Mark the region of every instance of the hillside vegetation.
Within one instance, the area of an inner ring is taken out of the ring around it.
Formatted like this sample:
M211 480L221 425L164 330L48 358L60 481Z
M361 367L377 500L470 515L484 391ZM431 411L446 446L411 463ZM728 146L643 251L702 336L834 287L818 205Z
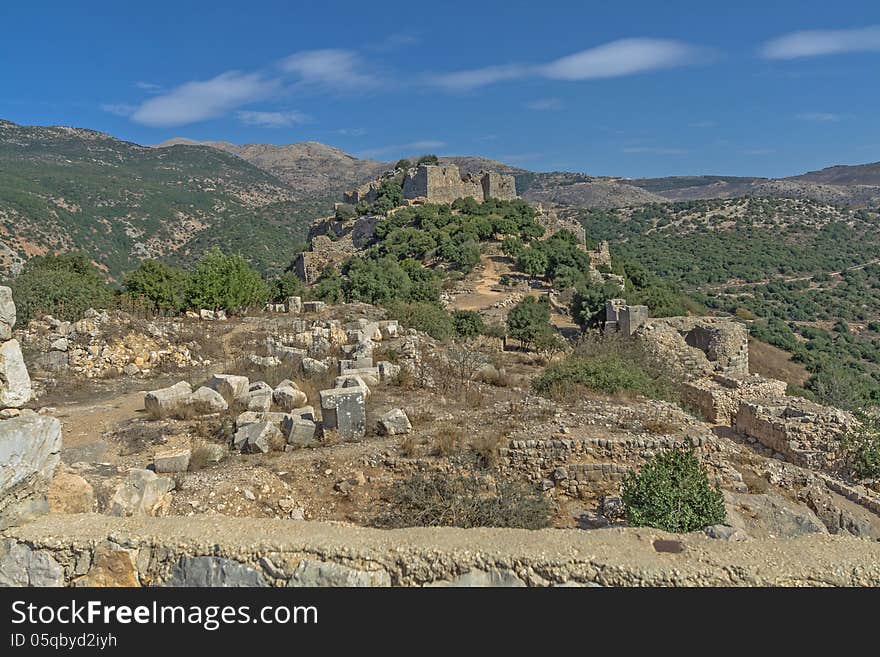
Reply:
M744 199L682 202L611 211L573 210L593 238L610 240L615 257L634 261L672 285L680 286L697 302L714 310L737 315L751 323L752 335L788 351L812 372L807 392L840 407L858 407L868 400L880 400L880 215L876 211L844 209L810 201L752 198Z
M162 257L174 261L190 261L214 244L235 252L242 252L262 269L273 270L288 262L291 243L304 240L309 220L329 204L317 200L300 201L283 183L270 174L236 157L205 147L146 148L92 131L60 127L27 127L0 120L0 231L3 235L5 264L54 251L81 250L114 278L146 257Z

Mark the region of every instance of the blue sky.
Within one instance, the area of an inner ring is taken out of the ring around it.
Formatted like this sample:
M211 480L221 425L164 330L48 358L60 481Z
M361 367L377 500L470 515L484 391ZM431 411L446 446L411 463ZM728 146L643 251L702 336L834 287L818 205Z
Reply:
M767 0L726 3L699 1L538 2L482 0L478 2L285 2L269 0L242 2L32 2L0 5L0 117L24 124L61 124L96 129L146 145L176 136L247 143L317 140L363 157L386 160L426 152L482 155L534 170L573 170L599 175L644 176L699 174L786 176L839 163L853 164L880 160L880 1Z

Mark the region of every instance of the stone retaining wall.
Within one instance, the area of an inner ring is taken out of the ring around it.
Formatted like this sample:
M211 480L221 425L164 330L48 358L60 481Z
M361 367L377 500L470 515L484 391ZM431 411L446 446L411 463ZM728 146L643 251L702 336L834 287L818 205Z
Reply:
M796 538L750 539L736 543L711 539L702 534L673 535L654 529L544 530L425 528L378 530L328 523L221 517L117 518L87 515L49 516L6 533L0 540L0 585L105 586L390 586L700 586L797 585L880 586L880 544L862 539L813 533ZM657 540L672 541L680 552L658 551Z

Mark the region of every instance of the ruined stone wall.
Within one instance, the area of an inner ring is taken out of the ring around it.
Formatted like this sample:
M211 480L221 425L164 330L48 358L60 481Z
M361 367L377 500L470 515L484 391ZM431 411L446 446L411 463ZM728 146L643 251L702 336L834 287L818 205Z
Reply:
M509 200L516 198L514 177L495 173L485 173L462 176L458 167L454 165L421 165L406 173L403 184L403 193L405 198L410 200L421 199L434 203L451 203L460 198L470 197L481 202L487 198L492 197Z
M674 317L649 319L634 333L658 356L686 375L696 377L707 376L713 373L720 373L729 375L748 374L748 330L745 325L732 319L709 317Z
M856 425L855 417L845 411L813 403L805 399L794 397L778 397L754 401L745 400L740 402L734 425L737 431L782 455L788 460L800 466L836 474L844 473L847 468L846 458L841 446L841 441Z
M541 239L547 239L553 235L561 231L566 230L574 234L578 239L579 244L585 251L586 235L585 230L579 222L571 219L561 218L555 210L551 209L545 209L540 203L536 209L535 222L542 226L545 232ZM596 265L591 260L591 265Z
M682 401L700 412L703 417L709 422L734 426L741 401L748 401L785 396L787 386L785 382L767 378L754 374L745 375L739 374L729 376L721 374L715 374L710 377L700 378L685 382L682 386Z
M880 543L856 538L813 533L795 538L752 539L744 542L718 541L699 533L673 535L651 528L610 529L599 531L568 530L466 529L442 527L380 530L329 523L206 516L155 518L115 518L85 514L50 516L0 537L0 585L19 586L442 586L756 586L783 585L880 586ZM658 538L677 542L681 549L673 554L655 549Z

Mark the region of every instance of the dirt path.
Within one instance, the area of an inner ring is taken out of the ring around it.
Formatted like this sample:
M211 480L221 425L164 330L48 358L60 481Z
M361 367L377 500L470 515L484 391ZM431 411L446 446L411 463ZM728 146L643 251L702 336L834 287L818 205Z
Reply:
M494 304L504 300L509 293L493 289L500 285L501 276L511 271L509 264L503 256L491 256L483 255L479 266L474 272L474 278L466 283L472 283L474 293L461 295L456 299L453 305L455 310L480 310L490 307Z
M121 422L136 417L143 412L144 393L140 391L132 391L98 401L80 402L67 405L58 405L54 414L62 423L63 448L76 447L95 442Z

